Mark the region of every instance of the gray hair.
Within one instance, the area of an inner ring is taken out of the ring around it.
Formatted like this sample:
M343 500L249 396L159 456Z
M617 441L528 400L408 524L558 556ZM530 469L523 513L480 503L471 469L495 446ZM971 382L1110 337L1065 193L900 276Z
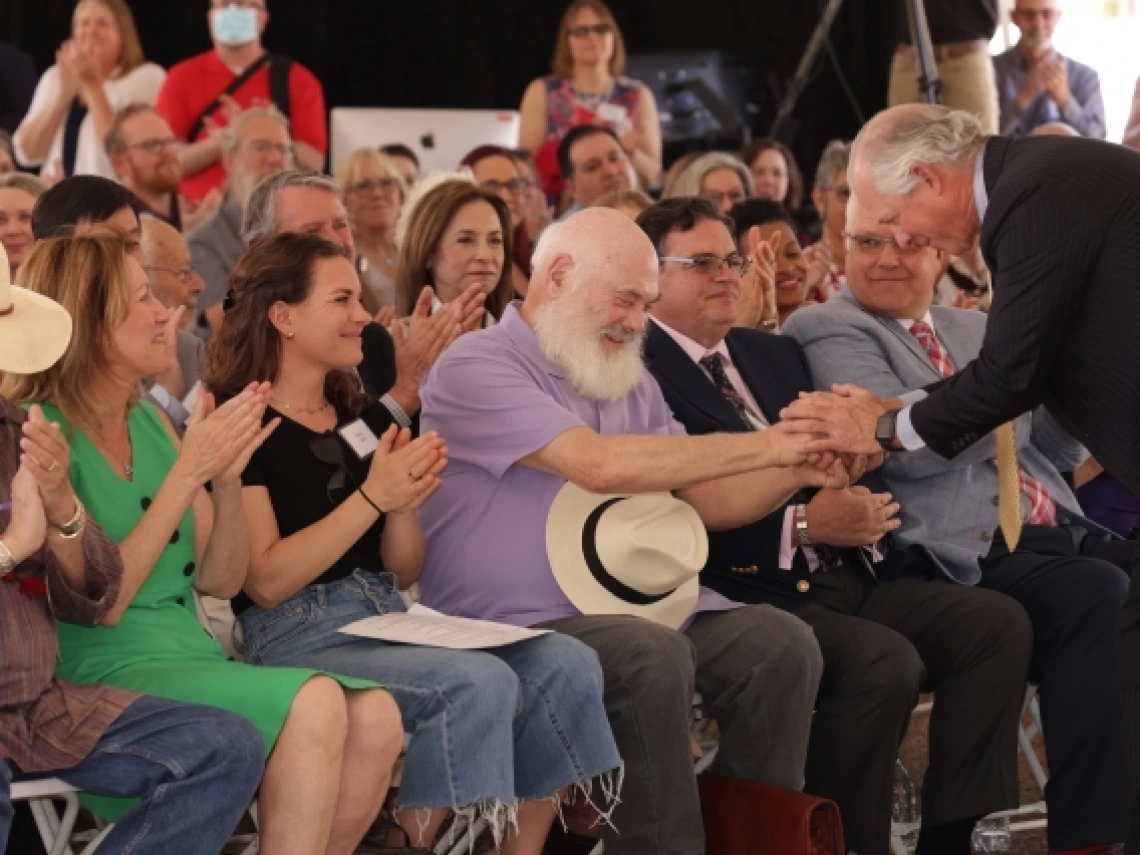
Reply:
M852 144L841 140L832 140L825 148L821 156L816 172L813 187L818 190L827 190L834 186L839 173L848 169L851 154Z
M701 187L708 174L723 169L732 169L739 175L747 197L752 198L756 195L749 168L735 156L722 152L711 152L697 158L682 171L670 191L670 197L695 196L702 195Z
M333 178L319 172L293 169L275 173L262 180L254 189L245 208L241 236L247 246L275 237L280 229L276 201L278 192L288 187L310 187L324 190L333 195L343 207L344 203L339 185Z
M251 120L258 117L268 117L279 121L291 136L288 118L274 106L251 108L241 111L221 136L221 146L224 152L233 153L239 146L243 136L245 126Z
M910 195L918 185L919 179L912 173L916 164L943 165L964 168L982 148L986 135L978 118L969 112L932 105L911 104L886 111L867 124L854 141L851 153L851 162L860 174L865 171L877 193L890 197L902 197Z

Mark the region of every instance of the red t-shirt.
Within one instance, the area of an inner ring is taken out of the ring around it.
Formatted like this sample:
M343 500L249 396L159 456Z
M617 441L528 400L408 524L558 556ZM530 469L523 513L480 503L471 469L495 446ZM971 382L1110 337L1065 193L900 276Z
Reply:
M168 72L155 105L157 112L167 120L176 136L192 143L205 136L204 129L194 141L186 139L191 126L215 97L237 77L213 49L174 65ZM295 61L290 68L288 80L290 103L290 132L293 140L307 143L322 153L327 153L328 138L325 103L322 86L313 73ZM270 69L266 64L233 93L233 98L242 108L272 104L270 89ZM220 160L197 173L185 177L180 191L189 198L200 201L212 188L224 186L226 176L225 168ZM219 109L211 116L220 126L225 124L223 113Z

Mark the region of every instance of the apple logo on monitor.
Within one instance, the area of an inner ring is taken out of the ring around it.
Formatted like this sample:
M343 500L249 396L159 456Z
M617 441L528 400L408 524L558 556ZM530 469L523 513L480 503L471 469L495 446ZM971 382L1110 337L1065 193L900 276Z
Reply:
M420 139L420 143L423 149L427 150L434 149L435 145L434 139L434 135L431 131L422 135Z

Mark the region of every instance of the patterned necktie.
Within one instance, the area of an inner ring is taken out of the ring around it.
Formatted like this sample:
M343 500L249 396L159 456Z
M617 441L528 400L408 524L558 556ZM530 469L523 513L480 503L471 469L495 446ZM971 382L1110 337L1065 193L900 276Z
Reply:
M725 397L748 427L752 428L753 424L750 419L748 409L744 399L732 384L726 372L722 355L716 352L710 352L699 360L699 364L708 372L717 388Z
M998 427L995 432L999 489L999 523L1009 551L1014 551L1020 539L1022 527L1020 500L1022 493L1028 498L1030 506L1028 524L1050 526L1055 523L1056 504L1044 486L1018 465L1014 424L1010 422ZM937 339L931 326L923 321L916 321L909 329L924 349L943 378L951 376L955 370L948 354Z

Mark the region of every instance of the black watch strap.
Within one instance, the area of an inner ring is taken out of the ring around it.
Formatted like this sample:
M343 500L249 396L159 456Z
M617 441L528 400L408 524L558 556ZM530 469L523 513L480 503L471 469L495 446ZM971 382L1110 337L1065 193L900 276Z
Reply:
M875 439L884 451L894 450L897 420L900 409L894 409L886 412L880 416L876 424L875 433Z

